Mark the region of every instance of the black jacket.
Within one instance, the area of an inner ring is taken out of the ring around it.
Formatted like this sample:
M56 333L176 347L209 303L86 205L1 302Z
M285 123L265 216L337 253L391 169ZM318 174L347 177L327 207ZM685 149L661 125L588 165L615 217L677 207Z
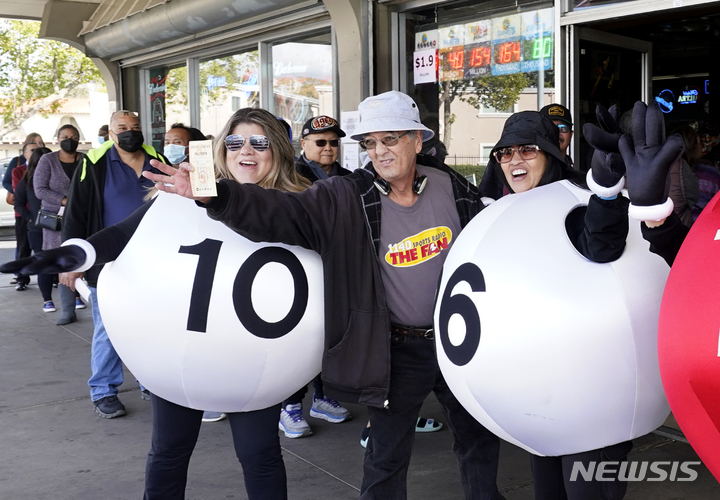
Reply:
M312 183L314 183L320 179L316 175L311 167L307 162L307 160L304 155L302 155L295 160L296 171L301 175L307 179ZM344 176L348 175L352 172L344 168L337 162L333 163L336 168L337 176Z
M41 230L41 228L36 228L33 222L37 219L37 214L41 207L41 201L36 196L33 189L28 189L26 184L25 179L21 179L15 190L14 207L15 211L24 219L28 221L28 231Z
M113 141L107 141L98 148L89 151L83 160L82 166L76 169L70 184L66 207L63 218L62 237L63 241L73 238L85 239L103 229L104 197L104 190L107 170L108 152L113 145ZM97 265L85 272L85 277L90 287L96 287L98 275L102 269L102 265ZM150 146L142 145L144 151L152 158L168 163L167 159ZM161 172L152 169L156 174Z
M387 401L390 372L390 318L378 260L381 217L381 196L373 185L374 171L370 165L343 177L334 177L314 184L312 189L299 193L282 193L275 190L223 180L218 184L218 196L206 205L208 215L253 241L281 242L311 249L319 253L324 263L325 309L325 349L322 365L322 375L325 393L336 399L379 407L393 405ZM461 176L433 158L419 155L417 163L446 171L450 175L457 209L463 228L482 207L476 189Z
M649 228L643 223L641 223L641 229L643 237L650 243L650 251L659 255L664 258L671 267L685 238L689 232L689 228L683 224L678 215L673 212L667 219L663 225L655 228Z

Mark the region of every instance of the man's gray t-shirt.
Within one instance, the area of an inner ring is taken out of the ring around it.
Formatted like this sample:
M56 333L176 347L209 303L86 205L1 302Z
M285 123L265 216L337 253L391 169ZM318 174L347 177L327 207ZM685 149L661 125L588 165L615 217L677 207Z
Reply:
M443 263L452 244L461 230L461 224L454 199L450 176L443 171L418 165L418 174L428 176L426 188L418 197L414 205L410 207L400 206L385 196L381 196L382 206L379 260L392 322L412 326L429 326L433 324L433 312L435 293Z

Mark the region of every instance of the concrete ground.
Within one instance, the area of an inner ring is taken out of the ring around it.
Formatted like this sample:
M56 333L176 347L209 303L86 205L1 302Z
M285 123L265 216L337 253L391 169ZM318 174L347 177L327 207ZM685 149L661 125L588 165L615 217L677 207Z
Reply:
M111 420L100 419L93 411L87 388L92 330L90 308L78 311L79 321L63 327L54 325L59 313L42 313L42 300L34 281L25 292L17 292L8 275L0 275L0 415L0 498L8 500L28 499L121 500L142 498L145 462L151 430L151 406L142 400L132 374L128 372L120 396L129 413L124 417ZM364 449L358 444L367 413L362 406L348 405L355 419L343 424L332 424L307 417L315 432L312 437L294 440L281 437L291 499L353 499L359 495ZM187 496L191 500L246 499L240 468L234 455L228 421L204 424L190 467ZM418 435L408 477L409 499L462 499L456 460L451 450L451 434L445 429L440 432ZM626 499L720 499L720 486L704 466L696 466L699 476L694 482L630 482ZM501 451L498 485L507 500L527 500L534 497L528 453L504 442ZM638 461L682 461L699 459L688 444L654 434L637 439L629 460ZM441 411L435 397L429 397L421 415L443 421ZM0 241L0 263L14 259L14 241Z

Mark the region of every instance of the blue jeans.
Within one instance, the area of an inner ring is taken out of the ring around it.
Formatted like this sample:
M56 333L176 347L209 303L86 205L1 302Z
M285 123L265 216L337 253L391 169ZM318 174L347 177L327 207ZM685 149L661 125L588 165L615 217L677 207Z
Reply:
M175 404L152 394L153 416L152 442L147 461L144 500L184 500L189 462L199 434L203 412ZM236 454L242 466L246 492L250 500L287 500L286 472L281 451L277 423L280 416L280 404L261 410L238 413L228 413Z
M503 499L496 486L499 454L499 438L486 429L465 410L451 392L440 372L436 357L434 340L393 335L391 342L391 372L388 410L369 406L369 416L372 429L364 461L364 473L360 499L403 500L407 499L407 473L415 436L415 427L422 404L431 391L435 393L454 438L453 450L457 457L464 494L467 499L482 500Z
M94 330L91 348L91 367L92 375L88 381L92 402L108 396L117 395L119 386L123 383L123 371L122 362L115 350L106 332L98 305L96 288L90 287L92 315L94 324ZM141 390L145 389L140 385Z

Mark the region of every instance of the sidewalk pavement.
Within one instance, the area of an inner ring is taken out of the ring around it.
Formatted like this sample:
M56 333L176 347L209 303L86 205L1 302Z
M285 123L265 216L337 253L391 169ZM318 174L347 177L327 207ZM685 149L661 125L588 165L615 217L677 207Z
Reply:
M0 274L0 367L3 382L0 393L0 499L13 500L126 500L142 498L145 462L150 443L151 407L141 396L133 375L126 370L120 397L128 412L127 416L110 420L101 419L94 413L87 386L92 328L90 308L78 311L79 322L60 327L54 324L61 313L42 313L42 301L34 279L28 290L18 293L10 283L11 276ZM303 408L315 435L301 439L280 438L288 475L289 499L351 499L359 496L364 450L358 442L367 417L365 407L348 405L354 420L338 425L308 417L311 390ZM190 467L186 499L247 499L227 420L203 425ZM456 462L451 449L451 434L446 428L438 432L418 435L408 476L409 499L463 499ZM656 500L720 498L720 486L704 466L694 466L700 475L694 482L630 482L626 499ZM507 500L528 500L534 498L528 452L503 442L501 450L498 485ZM654 434L636 439L630 461L674 461L699 460L690 445ZM444 422L438 402L431 396L426 402L421 415ZM14 259L14 242L0 241L0 263Z

